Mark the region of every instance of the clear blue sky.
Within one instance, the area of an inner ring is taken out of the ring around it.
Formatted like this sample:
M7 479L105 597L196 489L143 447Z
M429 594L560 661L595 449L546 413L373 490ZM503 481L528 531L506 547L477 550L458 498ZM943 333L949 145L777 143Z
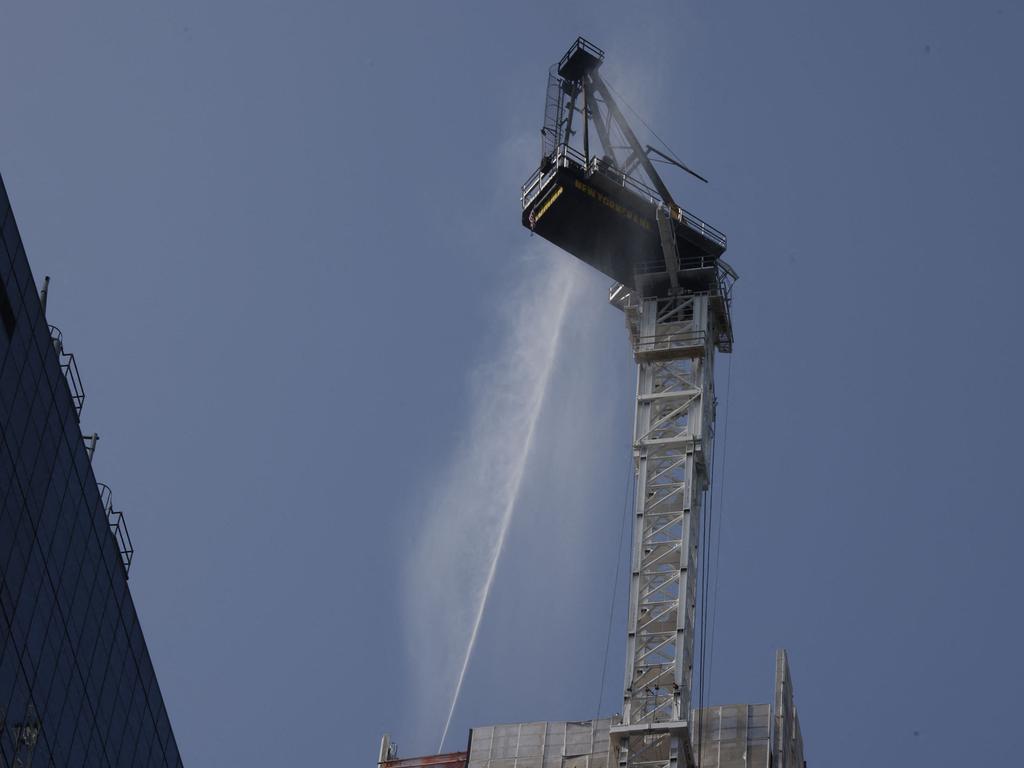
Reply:
M608 51L608 76L684 159L713 181L708 187L669 177L683 204L729 233L729 259L738 270L721 568L712 698L719 703L769 700L774 647L789 648L810 765L921 765L1012 764L1018 756L1018 687L1024 676L1019 550L1022 537L1021 263L1023 11L1011 2L776 3L419 3L235 2L7 4L0 19L0 163L36 276L53 276L49 314L78 358L87 393L82 428L101 433L96 472L125 510L137 551L130 581L185 762L190 766L372 765L380 732L391 730L407 754L436 747L437 730L409 691L416 673L408 652L407 565L425 516L422 502L466 438L466 398L504 333L499 308L563 254L538 249L518 223L518 183L533 170L547 68L580 33ZM470 725L533 719L581 719L595 715L621 508L633 380L622 318L604 304L605 281L580 274L544 418L453 730L460 740ZM620 599L601 712L618 711L623 636Z

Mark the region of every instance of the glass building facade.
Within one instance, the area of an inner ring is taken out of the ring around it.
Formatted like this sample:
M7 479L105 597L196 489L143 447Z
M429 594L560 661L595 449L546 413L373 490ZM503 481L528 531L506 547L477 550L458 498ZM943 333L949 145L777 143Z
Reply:
M4 186L0 178L0 494L0 766L181 766L181 761L127 583L127 555L108 519L110 509L94 476L78 420L81 400L58 342L52 337Z

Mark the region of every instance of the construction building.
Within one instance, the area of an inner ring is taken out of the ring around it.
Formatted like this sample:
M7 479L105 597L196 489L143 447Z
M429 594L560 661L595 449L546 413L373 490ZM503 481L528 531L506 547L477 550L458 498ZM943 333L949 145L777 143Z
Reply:
M716 354L733 351L731 304L736 273L723 259L727 236L678 204L654 165L666 163L706 182L670 151L642 143L622 111L622 99L600 74L605 52L580 37L549 72L539 167L522 187L522 223L531 231L611 278L610 303L623 312L638 371L635 407L632 550L622 711L611 718L573 722L546 722L474 727L464 752L402 759L387 735L382 739L380 767L444 766L448 768L744 768L751 766L804 768L803 748L786 652L777 651L774 700L769 704L694 707L695 634L706 622L708 565L701 575L698 557L710 540L708 492L712 485L716 407L714 366Z
M182 764L127 581L133 553L123 514L114 505L110 488L97 482L91 464L97 436L84 437L79 422L85 395L74 356L66 349L63 334L46 318L47 282L40 287L33 278L5 187L0 178L0 500L0 766L155 766L175 768Z
M471 728L466 750L428 757L398 758L387 736L382 742L379 765L385 768L597 768L613 768L619 764L611 733L622 721L617 717L569 722L541 722L497 725ZM786 653L780 649L777 653L775 694L773 703L714 706L690 714L701 730L699 765L705 768L764 768L771 766L801 768L805 765L799 721L794 703Z

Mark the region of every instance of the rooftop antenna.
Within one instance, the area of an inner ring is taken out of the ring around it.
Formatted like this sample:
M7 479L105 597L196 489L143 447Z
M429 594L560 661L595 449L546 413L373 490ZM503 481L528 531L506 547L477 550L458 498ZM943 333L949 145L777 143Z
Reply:
M99 435L94 432L93 434L85 438L87 455L91 463L94 456L98 441Z

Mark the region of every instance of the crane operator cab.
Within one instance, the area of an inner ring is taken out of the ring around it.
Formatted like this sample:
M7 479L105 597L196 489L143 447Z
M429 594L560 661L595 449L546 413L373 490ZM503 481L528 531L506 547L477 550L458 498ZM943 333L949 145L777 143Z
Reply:
M653 160L678 166L699 179L707 181L673 157L650 146L642 146L622 114L613 92L599 73L605 53L580 37L549 73L540 167L522 187L522 221L524 226L644 297L666 296L681 291L715 291L724 279L735 279L735 273L719 258L726 249L726 235L677 205L653 165Z

